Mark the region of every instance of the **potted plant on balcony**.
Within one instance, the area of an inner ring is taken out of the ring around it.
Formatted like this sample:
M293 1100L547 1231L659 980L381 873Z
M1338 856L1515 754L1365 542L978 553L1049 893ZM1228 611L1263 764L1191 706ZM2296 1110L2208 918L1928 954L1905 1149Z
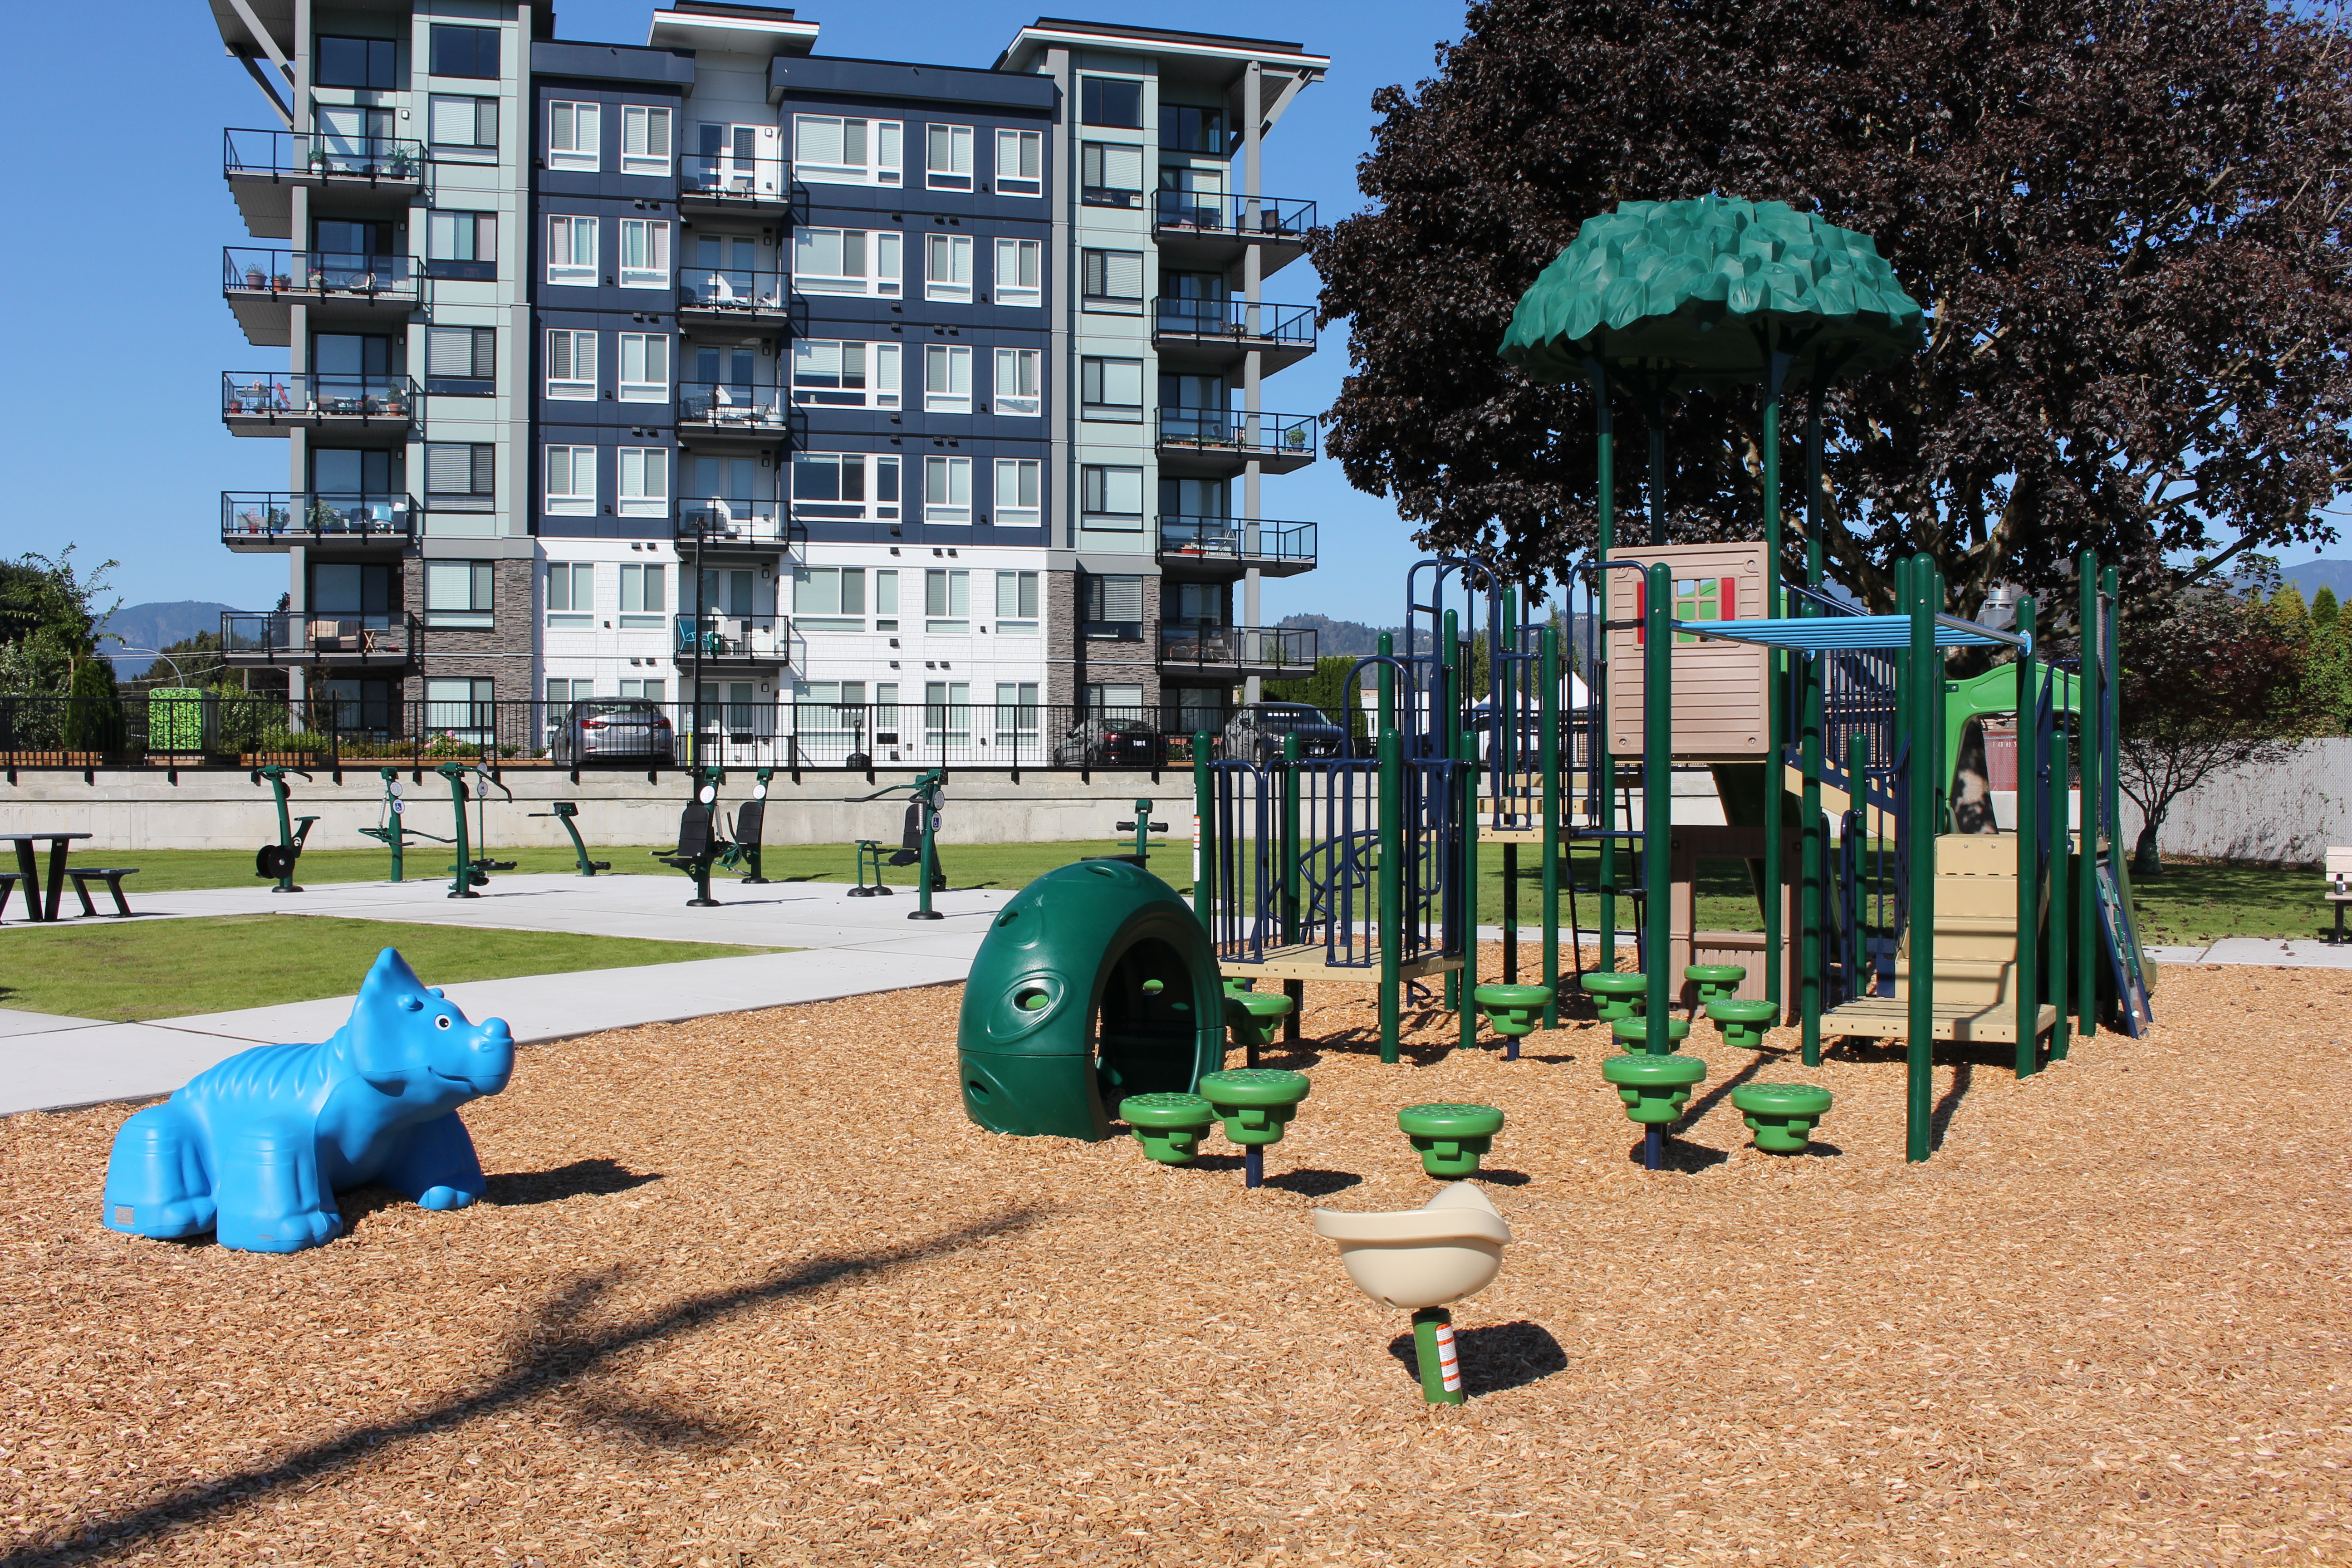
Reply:
M249 264L245 270L245 283L249 289L259 290L264 287L266 279L265 270L257 264Z
M1290 426L1284 431L1283 441L1286 448L1294 452L1302 451L1306 444L1307 436L1307 427L1302 425Z
M291 285L290 274L282 271L273 275L270 279L270 288L275 291L283 291L290 289Z
M404 180L412 177L415 172L415 163L414 154L408 148L395 148L388 158L385 172L388 177Z

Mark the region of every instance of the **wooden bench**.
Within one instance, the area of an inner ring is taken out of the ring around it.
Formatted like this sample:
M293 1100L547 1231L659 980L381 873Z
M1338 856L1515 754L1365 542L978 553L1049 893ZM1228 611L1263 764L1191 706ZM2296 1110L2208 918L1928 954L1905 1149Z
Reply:
M136 868L69 868L68 871L84 916L96 916L100 911L94 907L89 892L89 882L94 879L103 879L116 905L114 914L126 917L131 915L121 888L121 878L139 873Z
M2324 868L2327 885L2323 900L2335 907L2333 931L2323 939L2332 945L2346 943L2345 913L2347 904L2352 904L2352 847L2331 847L2326 849Z

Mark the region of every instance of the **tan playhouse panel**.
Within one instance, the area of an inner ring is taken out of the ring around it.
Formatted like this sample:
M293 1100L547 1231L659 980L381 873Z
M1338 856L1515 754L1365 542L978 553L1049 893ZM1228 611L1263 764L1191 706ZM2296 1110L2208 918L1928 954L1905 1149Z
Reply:
M1768 753L1767 650L1743 644L1678 639L1673 657L1673 753L1676 760L1719 761L1757 758ZM1615 548L1611 560L1667 564L1675 574L1677 619L1765 618L1765 546L1759 542ZM1619 756L1639 756L1643 745L1643 643L1635 630L1610 632L1608 683L1610 748ZM1641 601L1635 574L1614 568L1606 574L1609 581L1608 617L1612 622L1635 618ZM1730 616L1720 615L1727 595Z

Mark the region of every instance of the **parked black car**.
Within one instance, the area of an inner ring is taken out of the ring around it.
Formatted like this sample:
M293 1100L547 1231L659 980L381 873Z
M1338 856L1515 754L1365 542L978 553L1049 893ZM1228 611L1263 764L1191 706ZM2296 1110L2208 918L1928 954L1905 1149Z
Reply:
M1228 759L1263 763L1281 757L1286 736L1297 734L1303 758L1328 758L1344 755L1348 745L1347 731L1314 706L1300 703L1262 702L1239 708L1224 730L1225 754Z
M1090 717L1075 725L1055 746L1053 754L1053 765L1069 767L1121 767L1151 768L1162 765L1162 742L1153 727L1138 720Z
M598 699L573 700L551 742L554 759L566 763L626 760L670 765L675 760L673 724L658 704L645 699Z

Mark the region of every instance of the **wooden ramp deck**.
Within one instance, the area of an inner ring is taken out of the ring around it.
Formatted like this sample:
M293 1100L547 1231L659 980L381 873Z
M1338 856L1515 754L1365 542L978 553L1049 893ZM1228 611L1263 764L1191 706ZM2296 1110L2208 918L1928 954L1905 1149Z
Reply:
M1368 965L1334 965L1328 962L1326 950L1320 943L1267 949L1262 961L1220 960L1221 973L1227 977L1355 983L1378 984L1381 977L1379 949L1371 950ZM1401 979L1410 980L1464 968L1461 957L1430 956L1406 960L1398 966Z
M1935 1040L2016 1044L2019 1036L2016 1006L2007 1001L1990 1005L1967 1002L1933 1005ZM1822 1015L1822 1035L1825 1039L1846 1037L1908 1038L1910 1001L1897 997L1864 997L1832 1008ZM2054 1029L2058 1009L2045 1003L2038 1009L2037 1037Z

